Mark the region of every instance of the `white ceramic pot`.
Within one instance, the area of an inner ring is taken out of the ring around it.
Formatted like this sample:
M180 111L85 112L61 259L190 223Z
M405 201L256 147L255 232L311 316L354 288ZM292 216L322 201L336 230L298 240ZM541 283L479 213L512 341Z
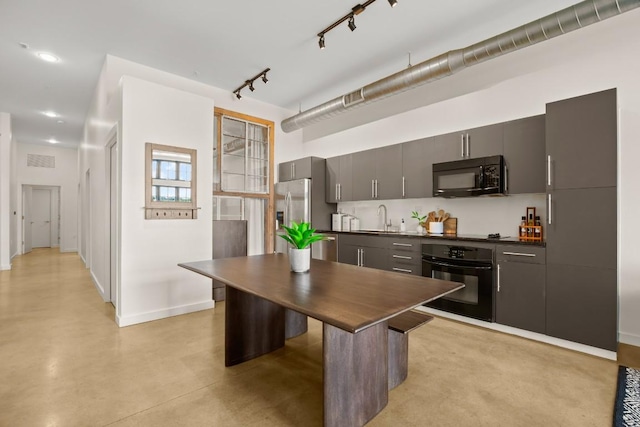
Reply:
M310 247L303 249L289 248L289 257L291 269L293 272L300 273L304 272L309 271L310 267L310 258L311 252Z

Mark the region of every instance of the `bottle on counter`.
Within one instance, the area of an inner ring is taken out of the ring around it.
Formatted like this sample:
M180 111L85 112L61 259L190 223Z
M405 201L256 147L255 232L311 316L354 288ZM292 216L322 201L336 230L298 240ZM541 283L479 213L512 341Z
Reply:
M527 223L526 216L522 216L521 220L521 224L519 228L519 237L521 237L522 238L527 237Z
M535 219L535 225L537 226L534 230L534 237L538 239L542 238L541 237L541 221L540 216L536 216Z
M402 232L406 231L406 227L405 224L403 217L401 220L400 227L400 231Z

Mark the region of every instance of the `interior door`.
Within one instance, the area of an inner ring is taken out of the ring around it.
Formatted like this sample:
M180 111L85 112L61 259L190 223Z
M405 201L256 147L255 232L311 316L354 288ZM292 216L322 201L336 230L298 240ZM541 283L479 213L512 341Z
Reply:
M28 253L32 251L32 187L28 186L24 186L23 189L23 253Z
M33 189L32 192L32 240L31 238L32 247L38 248L43 247L51 247L51 190L47 189Z

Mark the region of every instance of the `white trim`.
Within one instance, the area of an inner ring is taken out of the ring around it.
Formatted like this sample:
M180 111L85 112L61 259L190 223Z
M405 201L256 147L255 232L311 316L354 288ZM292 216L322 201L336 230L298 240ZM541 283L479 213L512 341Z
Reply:
M204 301L204 302L173 307L160 310L122 317L116 316L116 322L118 326L123 327L146 322L170 317L214 308L215 304L214 300Z
M8 264L3 264L0 266L0 270L11 270L11 265L10 263Z
M619 343L622 343L636 346L640 347L640 336L639 336L635 334L619 332L619 340L618 338Z
M77 248L61 248L58 250L62 253L65 253L78 252Z
M90 275L95 286L104 302L108 302L109 301L105 296L104 290L102 285L100 283L96 276L94 275L93 271L90 270Z
M615 352L602 349L557 338L546 335L499 324L487 322L450 313L427 307L421 306L416 309L422 311L432 314L464 323L471 324L493 330L545 343L607 359L612 360L617 360L617 353Z

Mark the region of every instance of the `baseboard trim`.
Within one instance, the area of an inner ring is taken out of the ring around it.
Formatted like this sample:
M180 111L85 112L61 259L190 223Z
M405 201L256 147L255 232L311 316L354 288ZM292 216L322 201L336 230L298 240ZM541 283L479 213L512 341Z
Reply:
M617 360L617 356L616 352L606 350L545 335L499 324L487 322L450 313L428 307L421 306L416 309L442 317L458 321L462 323L466 323L501 332L564 348L611 360Z
M214 308L215 304L214 300L209 300L203 302L167 308L155 311L149 312L126 316L116 316L116 323L121 327L129 326L141 323L162 319L179 315L186 314L209 309Z
M11 263L7 264L4 264L0 265L0 270L11 270Z
M58 250L62 253L67 253L78 252L77 249L78 248L64 248L66 249L61 248ZM83 260L84 262L84 259Z
M619 342L622 343L632 345L638 347L640 347L640 336L633 334L619 332Z
M99 294L103 300L105 302L109 302L109 300L105 298L105 294L104 289L100 282L94 274L92 270L90 270L90 275L95 286Z

